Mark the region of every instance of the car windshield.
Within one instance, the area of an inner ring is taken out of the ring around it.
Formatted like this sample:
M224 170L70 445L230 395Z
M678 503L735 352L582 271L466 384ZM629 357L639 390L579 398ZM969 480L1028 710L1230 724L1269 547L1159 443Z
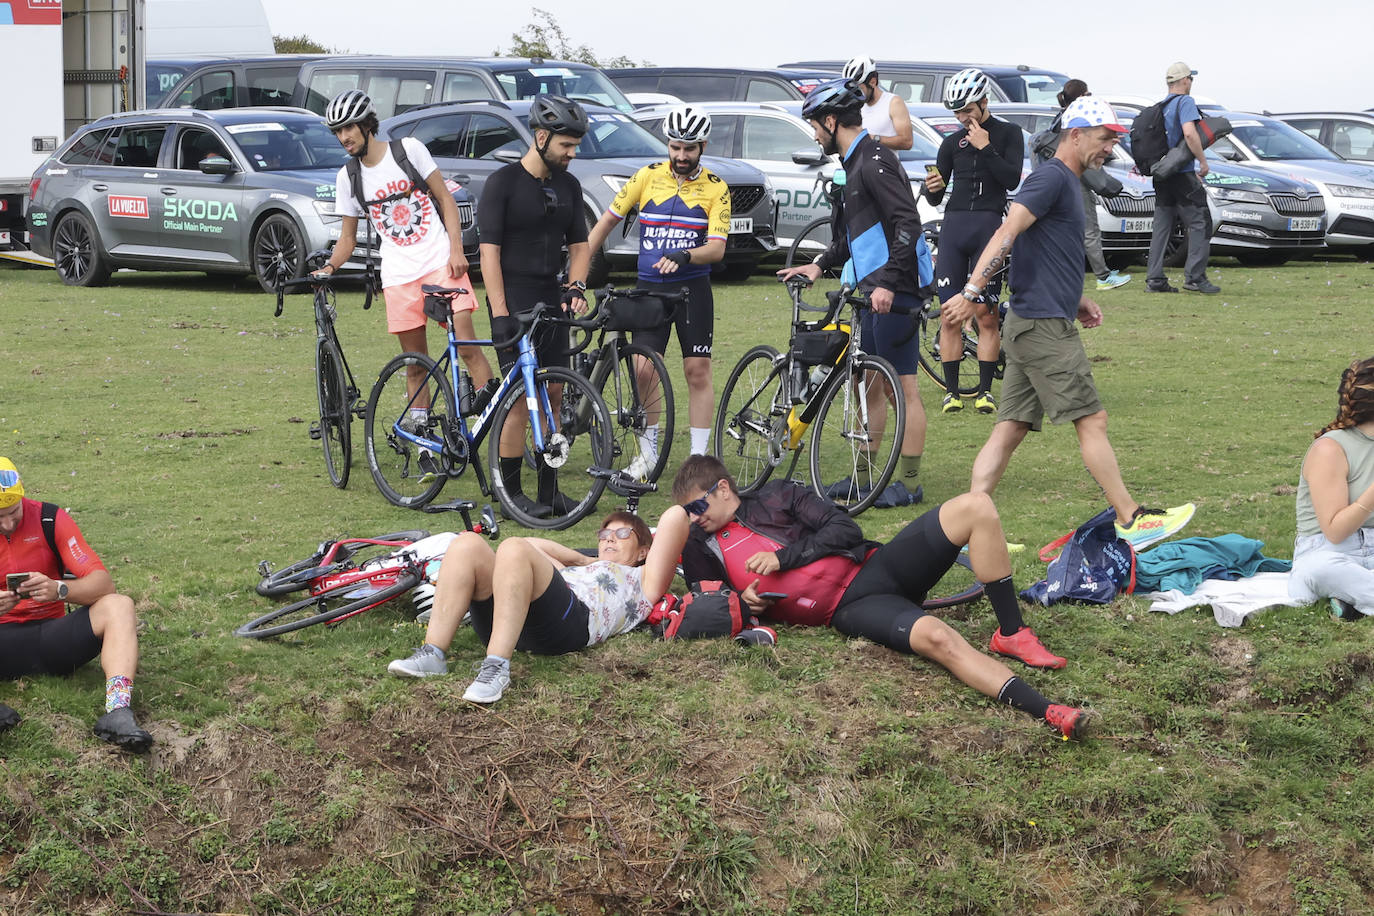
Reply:
M1276 121L1242 120L1238 119L1232 122L1234 136L1262 160L1315 159L1339 161L1339 156L1306 134L1287 124Z
M331 132L319 121L294 120L290 121L267 121L227 125L225 129L230 133L256 171L277 171L315 169L338 170L349 157Z
M620 157L664 157L666 142L648 131L638 123L623 115L606 112L591 112L589 116L590 130L578 147L577 159L602 159Z
M628 113L634 108L621 92L598 69L587 67L529 66L520 68L494 72L495 78L506 98L514 100L529 99L540 93L561 95L582 102L603 105Z
M925 160L932 160L936 158L939 148L927 138L919 133L913 133L913 145L911 149L897 151L898 157L902 161Z

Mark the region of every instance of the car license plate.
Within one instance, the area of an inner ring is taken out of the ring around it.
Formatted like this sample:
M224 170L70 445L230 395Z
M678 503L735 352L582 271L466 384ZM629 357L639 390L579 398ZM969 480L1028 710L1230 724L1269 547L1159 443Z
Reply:
M1144 217L1142 218L1127 218L1121 220L1121 232L1148 232L1152 231L1152 217Z
M1310 231L1320 229L1321 217L1302 217L1288 219L1288 231Z
M752 218L748 217L732 217L729 230L730 234L752 234Z

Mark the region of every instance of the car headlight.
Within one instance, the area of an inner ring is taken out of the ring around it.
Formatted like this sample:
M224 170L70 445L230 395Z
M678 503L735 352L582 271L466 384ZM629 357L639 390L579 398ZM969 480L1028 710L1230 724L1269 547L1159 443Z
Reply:
M624 176L602 175L602 179L610 188L614 194L618 194L628 182L629 178Z
M318 199L313 201L314 207L321 218L324 222L340 221L342 218L335 213L335 202L332 200L324 200Z
M1374 198L1374 188L1357 186L1353 186L1328 183L1327 187L1333 195L1340 197L1369 198Z
M1240 202L1268 205L1269 201L1265 195L1259 192L1226 187L1207 186L1207 192L1217 201Z

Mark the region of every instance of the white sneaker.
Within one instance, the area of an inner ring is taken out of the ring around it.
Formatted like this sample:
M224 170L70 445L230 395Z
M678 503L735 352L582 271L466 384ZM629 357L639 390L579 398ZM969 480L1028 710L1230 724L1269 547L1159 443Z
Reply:
M448 674L448 663L442 652L433 646L427 644L417 648L410 658L393 660L388 666L388 673L403 677L421 678Z
M476 678L469 686L461 698L470 702L488 704L493 703L500 699L511 682L509 674L509 663L484 659L480 666Z
M625 469L624 473L635 481L647 481L648 476L653 466L641 453L634 458Z

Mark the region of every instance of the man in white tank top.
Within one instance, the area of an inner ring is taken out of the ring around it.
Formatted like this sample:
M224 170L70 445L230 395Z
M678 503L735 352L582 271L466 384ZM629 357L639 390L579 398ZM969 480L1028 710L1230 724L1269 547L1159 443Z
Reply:
M909 110L904 99L895 93L884 91L879 87L877 70L874 61L867 57L857 57L850 60L844 68L843 75L863 90L866 100L861 112L863 128L871 135L878 139L885 146L895 150L911 149L913 144L913 132Z

